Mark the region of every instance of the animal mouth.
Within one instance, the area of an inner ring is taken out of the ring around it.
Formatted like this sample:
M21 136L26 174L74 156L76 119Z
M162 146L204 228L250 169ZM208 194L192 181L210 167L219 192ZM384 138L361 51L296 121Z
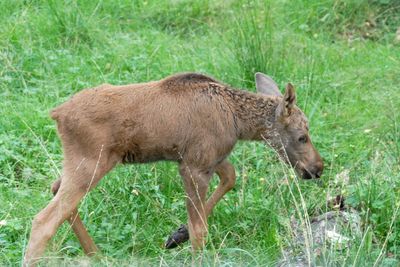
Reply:
M307 169L308 168L303 168L302 173L302 175L303 179L307 179L320 178L321 176L322 171L317 171L313 172Z
M303 179L311 179L316 177L310 172L306 169L303 169L302 176Z
M300 162L297 162L296 167L298 168L295 168L300 176L304 179L308 179L319 178L319 176L318 176L313 173Z
M289 160L285 160L287 161L291 164L296 171L298 175L304 179L308 180L309 179L320 178L321 174L321 172L315 172L315 173L311 170L308 169L302 162L298 161L297 161L294 165L290 159Z

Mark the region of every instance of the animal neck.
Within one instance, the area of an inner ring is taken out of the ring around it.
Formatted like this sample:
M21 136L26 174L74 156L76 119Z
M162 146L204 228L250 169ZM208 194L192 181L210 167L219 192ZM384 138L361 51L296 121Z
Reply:
M227 93L230 98L232 98L234 115L236 119L238 138L242 140L261 140L265 138L268 139L272 133L273 125L275 121L275 111L279 102L279 98L274 96L267 96L240 90L228 89Z

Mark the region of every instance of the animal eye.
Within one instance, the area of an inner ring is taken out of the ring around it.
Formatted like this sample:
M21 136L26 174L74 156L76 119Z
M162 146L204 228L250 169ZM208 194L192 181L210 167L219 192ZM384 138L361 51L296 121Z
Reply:
M301 143L307 143L307 139L308 140L306 135L302 135L304 136L299 137L298 141Z

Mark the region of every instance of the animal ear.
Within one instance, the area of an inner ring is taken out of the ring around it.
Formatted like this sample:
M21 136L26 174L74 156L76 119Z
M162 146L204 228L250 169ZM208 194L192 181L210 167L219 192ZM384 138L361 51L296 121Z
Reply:
M286 117L290 115L294 106L296 103L296 95L294 87L291 83L288 83L286 87L286 90L284 95L282 101L279 106L279 114L280 116L284 116Z
M280 92L278 87L274 80L270 77L262 73L258 72L255 75L256 85L257 91L260 93L268 95L281 96L282 96L281 92Z

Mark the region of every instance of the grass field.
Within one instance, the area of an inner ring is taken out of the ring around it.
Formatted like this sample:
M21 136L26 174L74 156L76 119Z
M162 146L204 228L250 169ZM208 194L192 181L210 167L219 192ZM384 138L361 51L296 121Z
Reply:
M298 104L310 119L312 139L323 157L326 167L321 182L297 180L277 159L272 150L262 143L239 143L230 157L235 166L238 178L235 188L218 204L209 220L209 236L203 262L204 266L273 266L279 261L283 250L293 246L293 230L290 223L291 218L303 219L327 211L326 199L341 193L346 196L346 204L359 212L362 219L362 235L352 237L351 246L342 250L326 245L319 255L312 255L313 264L323 266L400 266L400 44L395 41L397 29L400 25L400 2L393 0L206 1L137 1L17 0L0 1L0 265L20 265L29 234L32 218L51 198L50 185L59 175L63 155L54 124L47 112L79 90L104 83L125 84L158 79L177 72L194 71L208 74L235 87L254 91L254 73L259 70L270 75L282 86L290 80L297 88ZM81 203L80 212L88 229L103 254L92 260L85 258L78 242L66 223L59 231L48 247L44 265L151 265L166 266L189 265L192 261L189 244L174 250L163 250L163 243L170 233L186 221L185 196L175 163L160 163L119 167L109 174ZM211 187L218 185L216 177ZM308 248L296 247L299 252Z

